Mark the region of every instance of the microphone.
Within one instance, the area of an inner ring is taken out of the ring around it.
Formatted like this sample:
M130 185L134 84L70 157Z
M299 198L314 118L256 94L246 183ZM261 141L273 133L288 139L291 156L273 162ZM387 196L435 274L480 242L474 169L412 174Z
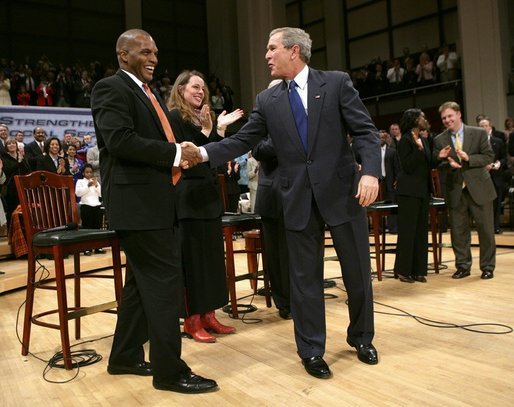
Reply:
M47 229L40 232L41 233L51 233L63 231L73 230L77 230L78 229L78 225L79 224L71 222L73 223L68 223L68 224L56 227Z

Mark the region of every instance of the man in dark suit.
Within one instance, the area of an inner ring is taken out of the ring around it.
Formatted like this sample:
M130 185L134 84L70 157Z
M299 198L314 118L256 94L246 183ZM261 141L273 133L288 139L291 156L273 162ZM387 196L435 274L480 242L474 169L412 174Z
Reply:
M389 202L396 202L396 183L397 177L400 171L400 165L396 149L387 145L387 132L381 129L379 133L380 137L382 161L381 173L384 193L383 199ZM387 217L387 227L390 233L397 233L398 228L397 219L397 215L392 215Z
M0 155L4 153L6 151L5 147L5 143L7 139L9 136L9 130L8 126L4 124L0 124Z
M471 235L469 213L474 218L479 239L481 279L488 279L493 278L496 249L494 233L493 204L496 194L489 172L486 167L494 161L494 153L488 140L487 134L483 129L464 125L462 121L460 107L456 102L450 101L441 105L439 110L443 124L447 129L437 136L434 141L433 161L438 160L440 168L445 170L447 174L446 183L446 195L451 224L451 237L457 271L453 274L452 278L459 279L469 276L472 263L471 246Z
M185 393L199 393L216 389L217 383L194 374L181 358L181 337L179 321L179 313L182 302L183 286L178 232L175 227L175 188L171 181L171 168L194 162L192 144L183 143L182 147L174 143L165 104L148 89L157 61L157 48L151 36L143 30L133 29L122 34L117 41L116 49L120 70L114 75L98 82L92 93L92 110L100 154L102 189L110 228L116 230L127 259L127 272L108 368L109 374L133 374L146 376L153 375L154 388ZM145 362L143 344L150 340L150 363Z
M377 351L371 343L374 335L373 309L367 217L365 207L375 200L378 192L378 178L380 174L380 152L378 132L346 73L314 70L308 66L312 41L302 29L285 27L271 31L265 57L273 78L284 79L281 83L260 93L248 122L238 133L220 142L209 144L200 149L204 160L210 160L213 167L249 150L269 134L276 152L288 247L291 285L291 308L298 353L308 373L319 378L327 378L332 375L324 359L326 336L323 288L323 258L325 225L329 226L342 269L343 280L348 294L350 324L347 333L347 342L357 349L359 360L374 365L378 362ZM362 169L359 174L347 136L348 131L353 137L353 146L360 156Z
M278 174L278 163L271 139L267 138L258 144L252 151L252 156L260 162L258 185L256 197L255 210L262 218L263 228L264 245L266 252L266 266L270 279L272 296L276 307L279 311L279 316L284 319L291 319L289 271L289 262L287 249L286 232L284 224L282 198L280 192L280 182Z
M507 166L507 149L504 140L494 135L491 121L488 117L484 117L479 123L479 126L485 130L494 153L494 162L486 166L486 168L489 172L494 185L497 196L493 204L494 208L494 225L495 233L497 234L501 233L501 223L500 219L502 203L505 196L505 192L507 184L506 182L510 176ZM499 132L503 135L503 132Z
M25 156L33 172L37 169L37 163L39 159L43 156L44 147L44 143L46 138L46 134L44 130L40 127L36 127L33 131L33 135L34 139L31 143L27 144L25 148Z

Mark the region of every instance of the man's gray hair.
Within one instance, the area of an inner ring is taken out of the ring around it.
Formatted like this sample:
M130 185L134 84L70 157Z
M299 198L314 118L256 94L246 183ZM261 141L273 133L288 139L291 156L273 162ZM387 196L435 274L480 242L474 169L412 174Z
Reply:
M295 45L298 45L300 49L300 58L307 64L309 63L311 55L312 40L310 39L310 35L303 30L299 28L287 27L283 27L274 29L270 34L270 38L274 35L278 33L282 33L282 45L286 48L291 48Z

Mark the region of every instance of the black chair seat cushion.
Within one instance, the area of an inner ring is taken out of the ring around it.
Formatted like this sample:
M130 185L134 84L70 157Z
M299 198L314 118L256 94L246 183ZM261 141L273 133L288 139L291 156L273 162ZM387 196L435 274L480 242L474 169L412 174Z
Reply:
M75 230L53 231L44 231L37 233L33 236L33 246L46 247L57 245L64 245L89 241L106 240L117 238L116 232L110 230L88 229L77 229Z
M229 226L248 227L257 226L261 224L261 219L260 215L256 214L226 214L222 216L222 226Z
M378 201L379 202L375 202L367 207L367 211L369 212L374 211L397 211L398 207L398 204L390 202Z

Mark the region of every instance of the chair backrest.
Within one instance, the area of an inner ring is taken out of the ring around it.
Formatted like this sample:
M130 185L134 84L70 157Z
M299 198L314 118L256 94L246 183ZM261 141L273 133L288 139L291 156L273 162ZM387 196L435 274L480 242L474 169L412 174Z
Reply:
M431 181L432 193L434 197L439 198L443 198L441 188L439 176L439 173L437 169L432 169L431 172Z
M228 196L225 178L225 174L217 174L217 178L220 189L220 193L222 200L224 211L225 212L227 212L228 208Z
M30 248L32 244L32 236L37 232L51 228L73 224L78 224L78 216L76 208L75 189L73 178L72 176L64 176L45 171L36 171L27 175L15 176L15 181L22 212L26 237Z

